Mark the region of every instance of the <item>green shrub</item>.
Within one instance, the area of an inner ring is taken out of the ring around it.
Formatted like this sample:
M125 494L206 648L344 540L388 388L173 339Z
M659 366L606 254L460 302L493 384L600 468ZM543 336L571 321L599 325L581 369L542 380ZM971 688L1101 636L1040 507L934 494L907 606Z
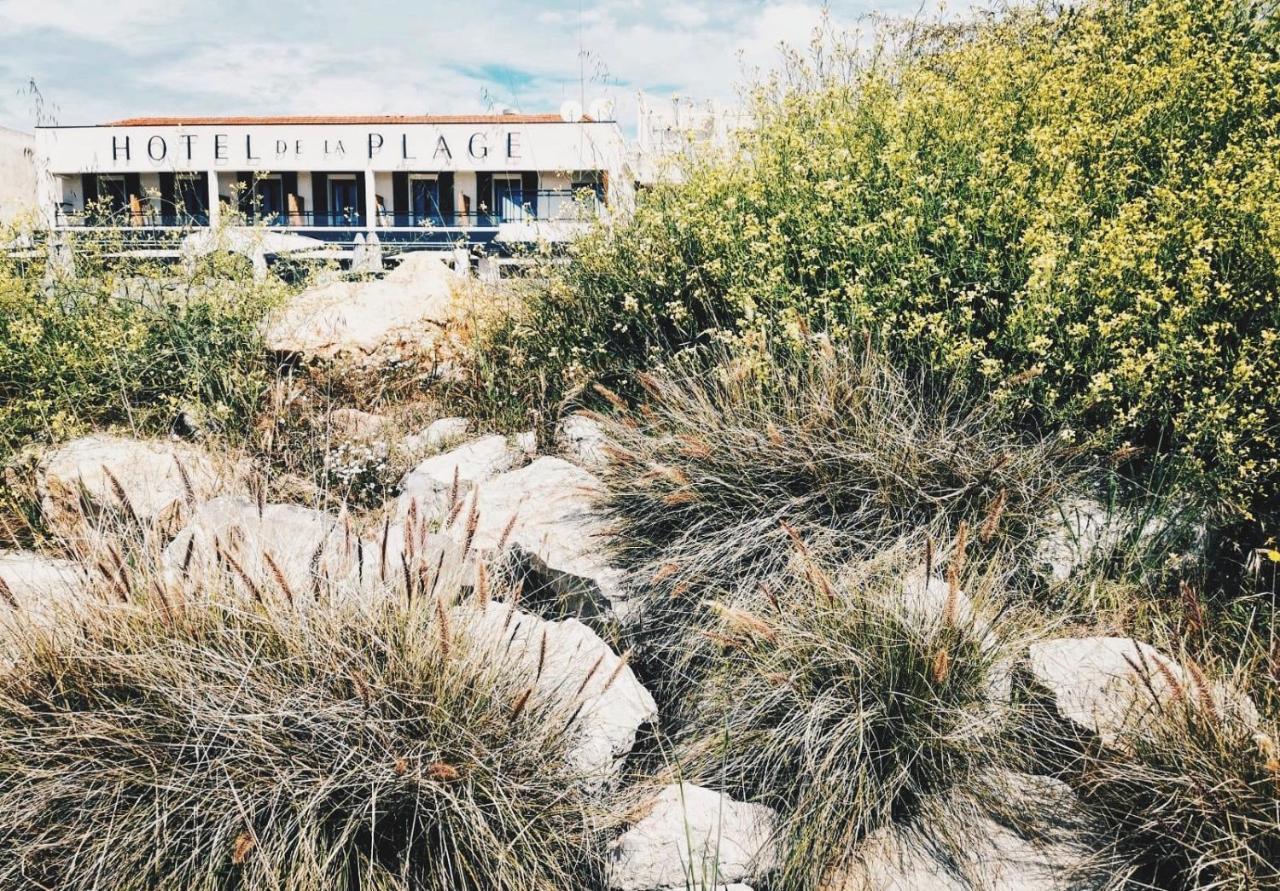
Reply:
M654 188L629 222L574 245L572 263L530 310L490 340L514 386L538 378L562 395L587 378L626 381L630 371L722 331L744 343L796 342L809 327L843 338L868 333L902 363L961 375L1000 390L1031 422L1069 429L1101 451L1128 444L1171 459L1191 487L1231 514L1269 512L1280 499L1280 303L1277 299L1280 231L1280 19L1275 4L1235 0L1094 0L1075 7L1015 8L972 23L895 34L901 45L859 56L837 48L761 87L740 154L694 168L684 185Z
M400 597L355 609L317 604L305 610L212 603L92 612L78 633L36 638L0 684L0 884L7 888L196 889L343 889L369 891L556 891L596 888L602 850L585 783L568 761L564 714L520 688L528 682L470 647L465 628L448 624L429 597L409 609Z
M166 431L180 410L190 412L213 432L242 436L271 378L271 368L264 357L259 326L267 310L283 299L288 289L274 276L255 284L247 264L225 255L211 255L190 268L151 261L111 259L110 247L77 240L74 277L47 271L45 262L8 254L0 256L0 463L29 443L63 440L102 426L125 426L141 432Z
M982 606L971 607L958 588L966 581L978 605L996 593L997 575L962 571L960 550L949 560L950 586L935 577L924 592L924 548L912 553L897 549L830 574L804 551L786 582L748 605L712 604L706 635L718 641L722 653L697 701L696 715L682 735L682 767L690 776L779 809L782 819L785 861L773 887L795 891L822 888L824 878L848 865L860 840L892 821L909 822L930 795L956 787L969 792L978 771L1013 763L1011 742L1019 713L1008 698L1008 662L1026 642L1007 617L995 624Z

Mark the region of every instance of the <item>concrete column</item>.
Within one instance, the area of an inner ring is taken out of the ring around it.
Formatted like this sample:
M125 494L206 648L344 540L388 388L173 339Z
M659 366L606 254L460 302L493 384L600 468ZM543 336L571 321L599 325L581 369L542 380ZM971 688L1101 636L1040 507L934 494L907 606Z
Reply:
M56 177L48 172L42 158L37 167L36 182L36 209L40 223L46 228L52 228L56 222L56 210L62 199L62 186L61 177Z
M216 227L220 221L220 206L218 173L216 169L212 169L207 172L207 185L208 191L207 200L210 227Z
M364 173L365 183L365 206L364 211L367 229L372 230L377 224L377 201L375 175L373 169L366 169Z

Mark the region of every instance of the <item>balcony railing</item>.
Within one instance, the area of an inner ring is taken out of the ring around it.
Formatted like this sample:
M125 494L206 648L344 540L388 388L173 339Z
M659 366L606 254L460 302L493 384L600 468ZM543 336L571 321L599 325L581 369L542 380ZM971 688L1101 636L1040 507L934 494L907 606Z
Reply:
M473 212L433 213L392 212L379 209L372 228L381 229L439 230L496 228L506 223L585 222L599 218L604 208L603 202L593 191L585 190L540 190L533 195L524 192L520 205L509 201L501 208L482 207ZM77 212L60 206L55 209L55 225L59 228L195 228L209 226L209 216L203 212L189 213L183 209L155 210L149 206L139 211L99 207ZM254 207L246 212L224 209L224 218L272 228L295 229L367 229L365 214L351 210L320 212L269 212Z

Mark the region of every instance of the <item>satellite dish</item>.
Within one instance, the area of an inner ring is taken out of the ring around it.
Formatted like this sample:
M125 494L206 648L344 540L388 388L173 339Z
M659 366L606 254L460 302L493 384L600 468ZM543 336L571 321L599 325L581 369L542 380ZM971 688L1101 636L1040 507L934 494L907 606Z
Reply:
M583 109L580 103L572 100L569 100L562 103L560 110L560 115L563 121L572 123L580 121L583 115Z
M601 98L592 102L590 106L590 117L596 121L607 121L613 119L614 109L614 103L611 99Z

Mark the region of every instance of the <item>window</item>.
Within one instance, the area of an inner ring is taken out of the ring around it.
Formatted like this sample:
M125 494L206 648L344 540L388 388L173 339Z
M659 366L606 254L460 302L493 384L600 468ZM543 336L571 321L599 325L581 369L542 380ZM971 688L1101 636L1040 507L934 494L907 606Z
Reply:
M123 213L129 206L129 197L126 181L123 176L104 176L98 176L98 204L103 211L113 216Z
M410 197L412 213L410 224L415 226L430 225L444 225L439 205L439 183L436 177L416 177L410 177Z
M178 224L191 224L204 225L208 223L207 201L208 189L206 175L179 174L175 182L175 199Z

